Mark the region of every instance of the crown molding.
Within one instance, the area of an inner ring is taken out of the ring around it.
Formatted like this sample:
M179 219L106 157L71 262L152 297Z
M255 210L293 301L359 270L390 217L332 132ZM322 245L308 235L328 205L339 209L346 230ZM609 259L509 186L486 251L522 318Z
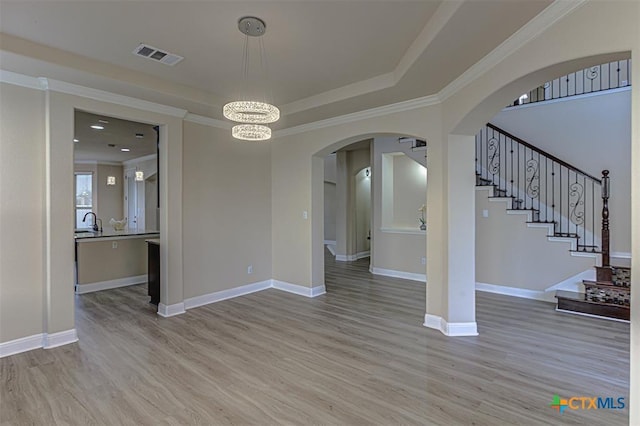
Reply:
M148 111L176 117L184 118L187 113L187 110L139 99L127 96L87 87L52 79L41 79L46 80L47 86L47 90L74 95L91 99Z
M282 137L318 129L335 126L352 122L386 115L436 105L440 102L436 95L431 95L423 97L365 110L314 122L279 130L273 132L273 138Z
M454 0L448 0L441 3L420 33L407 50L397 65L393 72L394 78L394 85L397 84L415 62L431 43L453 16L458 9L463 5L464 1Z
M281 110L284 115L292 114L333 103L359 96L394 86L397 82L394 77L394 71L334 89L289 103L281 106Z
M38 90L43 90L42 84L39 78L13 72L5 70L0 70L0 82Z
M195 114L191 113L187 113L184 118L185 121L187 121L213 127L224 129L231 129L232 124L226 121L221 120L205 116Z
M538 36L547 29L565 16L584 4L587 0L556 0L522 27L489 53L473 65L466 71L438 92L437 96L442 102L450 97L495 66L517 50Z

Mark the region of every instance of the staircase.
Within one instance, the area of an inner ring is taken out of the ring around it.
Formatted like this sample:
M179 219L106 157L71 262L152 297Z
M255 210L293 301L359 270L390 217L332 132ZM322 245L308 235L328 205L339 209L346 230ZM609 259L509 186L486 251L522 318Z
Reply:
M610 266L608 267L596 267L596 281L584 280L585 293L563 292L558 290L556 297L558 301L556 310L565 312L578 313L628 321L630 320L630 279L631 273L630 268Z
M548 239L552 241L567 241L571 243L571 254L575 256L592 256L602 260L602 266L596 266L596 281L583 281L585 293L560 291L556 293L558 311L577 313L629 321L630 281L630 268L616 267L609 265L609 217L608 202L610 190L609 172L604 170L602 179L596 178L558 158L489 123L476 137L476 186L490 187L490 197L507 200L507 213L526 214L528 227L548 227ZM597 236L597 228L601 228L601 237Z

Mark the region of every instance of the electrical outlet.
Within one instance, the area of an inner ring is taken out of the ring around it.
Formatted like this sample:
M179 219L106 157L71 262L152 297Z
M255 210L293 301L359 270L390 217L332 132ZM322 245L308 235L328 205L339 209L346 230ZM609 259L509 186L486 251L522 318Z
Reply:
M247 274L252 274L253 270L252 264L251 266L250 264L247 268Z
M303 211L303 219L308 219L308 213L305 209L305 211Z
M422 257L421 259L421 263L422 265L426 265L426 257Z
M483 209L482 212L482 216L483 218L487 218L489 217L489 213L488 209Z
M118 248L118 244L117 241L113 241L112 243L112 247L113 249L117 249Z

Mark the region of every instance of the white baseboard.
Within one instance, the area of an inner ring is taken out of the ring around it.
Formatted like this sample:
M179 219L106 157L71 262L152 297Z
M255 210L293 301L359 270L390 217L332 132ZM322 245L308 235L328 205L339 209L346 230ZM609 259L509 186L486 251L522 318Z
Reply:
M424 326L430 328L438 330L447 336L451 337L474 336L478 336L477 326L477 322L453 323L449 323L441 317L439 316L429 314L425 314Z
M550 292L531 290L497 285L477 282L476 285L476 290L486 292L511 296L529 299L539 300L549 302L555 303L554 293Z
M335 247L335 245L333 244L327 244L326 246L330 253L334 256L336 256Z
M43 333L33 335L21 338L2 343L0 343L0 358L5 357L24 352L40 348L42 348L43 344Z
M336 261L355 261L363 258L370 257L370 251L365 251L350 255L335 255L336 257Z
M77 333L75 329L71 329L65 331L54 333L41 333L17 339L2 343L0 343L0 358L1 358L41 348L50 349L68 344L73 343L78 341Z
M327 293L324 285L313 287L312 288L289 283L277 280L271 280L272 288L303 296L312 298Z
M264 290L272 287L272 280L266 280L264 281L250 284L230 289L224 290L190 298L184 300L184 308L189 309L237 297Z
M336 245L336 240L324 240L324 244L327 245Z
M78 338L76 329L72 329L64 331L53 333L43 333L43 348L49 349L61 346L68 344L77 342Z
M573 276L554 285L544 290L546 292L553 292L559 290L574 292L584 292L582 281L585 280L592 280L592 281L596 279L596 272L594 268L591 268Z
M82 294L104 290L140 284L148 282L148 274L143 275L128 277L112 280L105 281L86 284L76 284L75 289L76 294Z
M166 318L174 316L185 313L185 306L184 302L174 304L170 305L165 305L159 302L157 314L161 316Z
M374 267L370 267L370 272L377 275L381 275L385 276L405 279L423 282L426 282L426 274L422 274L406 272L380 268Z

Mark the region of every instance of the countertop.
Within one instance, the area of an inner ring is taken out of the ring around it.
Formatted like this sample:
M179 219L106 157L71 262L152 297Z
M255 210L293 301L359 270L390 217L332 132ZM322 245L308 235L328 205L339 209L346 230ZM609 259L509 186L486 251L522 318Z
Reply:
M77 242L80 240L87 241L122 239L144 237L158 237L160 232L156 230L140 229L130 229L126 228L121 231L116 231L112 229L105 229L101 232L84 232L74 233L74 237Z
M160 239L158 238L154 239L148 239L144 241L148 243L151 244L160 245Z

